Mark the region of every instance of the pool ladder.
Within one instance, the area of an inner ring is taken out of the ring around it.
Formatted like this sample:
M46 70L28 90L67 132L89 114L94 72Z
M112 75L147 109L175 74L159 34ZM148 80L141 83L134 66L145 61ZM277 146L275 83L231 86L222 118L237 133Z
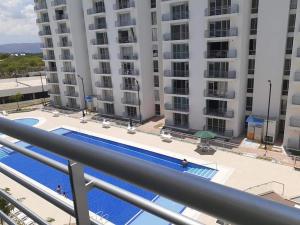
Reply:
M96 217L95 219L98 221L100 221L100 223L104 225L105 224L108 222L109 215L105 213L102 211L97 211L99 212L95 213Z

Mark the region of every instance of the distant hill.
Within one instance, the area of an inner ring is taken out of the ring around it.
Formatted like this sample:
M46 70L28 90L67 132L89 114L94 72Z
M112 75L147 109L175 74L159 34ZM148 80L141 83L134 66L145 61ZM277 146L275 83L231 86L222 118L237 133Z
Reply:
M10 44L6 44L0 45L0 53L41 53L40 43L14 43Z

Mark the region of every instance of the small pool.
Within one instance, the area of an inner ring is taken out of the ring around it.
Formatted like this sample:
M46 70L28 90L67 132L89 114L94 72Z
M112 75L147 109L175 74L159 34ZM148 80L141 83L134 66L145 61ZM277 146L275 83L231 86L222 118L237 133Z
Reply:
M20 119L16 119L13 121L20 123L24 125L33 126L34 126L39 123L39 120L34 118L24 118Z
M207 180L211 180L218 171L214 169L189 162L188 168L182 168L181 164L181 160L153 152L133 146L128 145L74 131L60 128L51 132L73 139L106 148L110 150L138 158L156 164L184 173L189 173ZM97 189L93 189L88 193L89 209L95 213L99 213L107 218L112 223L118 225L153 225L169 225L169 222L156 217L146 212L142 211L138 208L109 194ZM63 189L67 194L68 199L72 199L71 189L68 176L56 170L28 157L16 152L14 152L7 148L0 148L0 161L51 189L54 190L58 184L62 185ZM85 166L85 172L100 179L115 185L167 208L175 212L180 213L184 210L185 206L174 202L156 194L103 173ZM23 142L18 142L17 144L62 163L66 165L67 160L52 153L43 150L37 147L29 145ZM28 124L33 124L33 121L27 121ZM176 187L170 187L171 190Z

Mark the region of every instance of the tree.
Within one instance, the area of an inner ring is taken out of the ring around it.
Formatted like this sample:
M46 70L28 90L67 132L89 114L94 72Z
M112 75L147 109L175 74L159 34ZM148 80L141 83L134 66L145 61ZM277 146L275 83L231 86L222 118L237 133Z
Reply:
M3 198L0 197L0 211L1 211L7 215L9 216L11 212L14 208L14 206L8 202L8 201ZM7 193L10 194L10 189L8 188L4 188L6 189L2 189ZM3 225L3 220L4 219L0 218L1 225Z
M10 101L18 103L17 104L17 111L21 111L20 110L19 102L22 100L23 96L21 93L17 92L16 94L10 97Z

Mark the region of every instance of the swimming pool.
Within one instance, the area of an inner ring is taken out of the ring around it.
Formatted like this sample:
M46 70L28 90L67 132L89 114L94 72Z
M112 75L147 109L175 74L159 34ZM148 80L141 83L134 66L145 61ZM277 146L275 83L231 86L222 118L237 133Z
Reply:
M95 145L105 147L113 151L119 152L170 168L178 171L191 173L206 179L212 179L218 170L191 163L187 168L182 168L181 164L181 160L145 150L143 149L104 139L81 133L61 128L53 131L54 133ZM111 195L97 189L93 189L88 193L89 209L95 213L102 211L102 214L107 214L106 218L111 222L118 225L129 224L154 224L153 221L157 224L169 224L168 222L153 216L152 215L142 211L138 208ZM8 156L0 159L0 161L53 190L54 190L58 184L62 185L63 189L67 194L68 198L72 199L70 186L68 176L54 169L16 152L12 152L6 148L1 149ZM184 206L159 196L154 193L148 191L90 168L85 167L85 172L91 175L115 185L154 202L177 212L183 212ZM17 145L21 145L31 150L53 159L62 163L67 164L66 160L56 155L42 150L36 147L28 145L20 141Z
M20 123L24 125L33 126L37 125L39 122L39 120L34 118L23 118L19 119L14 119L15 122ZM0 136L2 135L0 132ZM1 158L1 154L0 156Z

